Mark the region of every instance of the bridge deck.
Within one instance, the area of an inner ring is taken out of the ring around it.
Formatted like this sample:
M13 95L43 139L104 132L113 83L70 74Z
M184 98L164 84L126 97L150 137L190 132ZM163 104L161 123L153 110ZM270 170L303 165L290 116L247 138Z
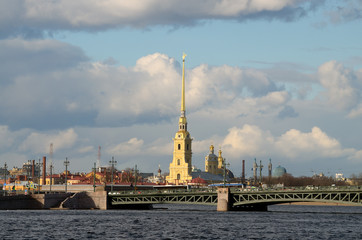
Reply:
M269 205L282 203L299 202L323 202L348 204L362 206L362 190L359 189L355 190L302 190L258 191L237 191L233 190L231 193L230 204L234 207L245 205ZM186 204L217 205L218 200L217 191L201 191L199 192L183 192L171 193L167 192L161 193L157 192L147 193L109 193L110 201L112 205L143 204L165 204L163 203Z

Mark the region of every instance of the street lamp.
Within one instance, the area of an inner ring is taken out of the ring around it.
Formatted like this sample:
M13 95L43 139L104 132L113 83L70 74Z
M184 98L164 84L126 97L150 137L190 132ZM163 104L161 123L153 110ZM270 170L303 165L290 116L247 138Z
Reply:
M96 163L94 163L93 174L93 185L94 191L95 193L96 185L95 181L96 179Z
M67 168L70 162L68 161L67 156L65 162L64 160L65 170L65 193L67 193L67 177L68 173Z
M263 167L262 162L260 159L259 171L260 169L260 181L259 179L260 182L259 184L261 187L263 179L262 174L262 170L264 166Z
M117 164L117 161L114 160L114 158L113 156L111 161L108 162L111 164L111 192L113 192L113 177L114 165Z

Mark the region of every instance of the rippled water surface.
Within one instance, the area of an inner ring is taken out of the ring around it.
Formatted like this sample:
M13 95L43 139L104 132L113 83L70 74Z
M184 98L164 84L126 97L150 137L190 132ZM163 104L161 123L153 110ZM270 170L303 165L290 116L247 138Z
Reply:
M268 212L216 212L215 207L179 205L155 206L163 209L147 210L109 210L105 211L97 210L30 210L0 211L1 222L0 229L0 239L83 239L87 238L106 239L362 239L361 225L362 221L362 207L308 206L271 206Z

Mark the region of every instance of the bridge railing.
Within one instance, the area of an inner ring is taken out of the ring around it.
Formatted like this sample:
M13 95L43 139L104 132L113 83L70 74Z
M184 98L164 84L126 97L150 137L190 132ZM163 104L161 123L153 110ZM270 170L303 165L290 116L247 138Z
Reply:
M150 190L129 190L117 191L109 192L109 195L113 195L132 194L146 194L165 193L177 193L175 194L184 193L202 193L200 192L209 193L216 192L216 189L202 188L197 188L199 189L193 188L195 189L180 189L174 190L176 189L168 190L164 189L160 190L156 189Z

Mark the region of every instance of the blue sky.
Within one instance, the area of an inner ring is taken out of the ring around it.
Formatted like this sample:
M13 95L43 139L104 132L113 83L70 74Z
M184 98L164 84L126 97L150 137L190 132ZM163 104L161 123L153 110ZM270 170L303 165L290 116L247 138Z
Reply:
M204 169L204 158L211 144L221 149L235 174L240 175L242 158L246 160L247 169L251 168L254 157L266 163L270 157L275 166L282 164L293 176L310 175L314 172L323 172L329 176L339 171L348 175L361 172L362 154L361 136L362 92L361 1L309 0L196 1L121 1L112 0L105 2L80 0L76 2L64 0L54 2L44 1L19 0L0 2L0 112L0 165L7 162L9 166L19 166L29 159L37 159L48 154L50 142L54 144L54 162L56 171L62 171L65 157L70 161L69 170L89 172L97 158L98 145L102 147L102 165L106 165L113 155L120 169L137 165L143 172L156 172L160 163L163 172L167 172L172 158L172 138L177 129L181 89L181 56L186 51L186 107L190 133L193 138L193 164L199 168Z

